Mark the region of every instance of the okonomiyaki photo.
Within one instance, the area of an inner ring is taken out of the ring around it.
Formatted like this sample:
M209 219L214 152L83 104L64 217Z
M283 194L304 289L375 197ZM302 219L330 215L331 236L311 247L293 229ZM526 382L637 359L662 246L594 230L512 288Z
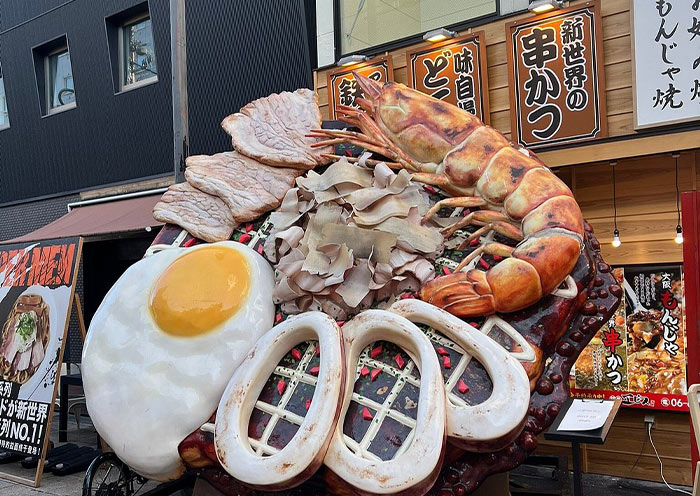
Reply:
M33 376L44 359L49 340L50 323L49 318L49 306L40 295L27 293L19 296L12 307L4 324L0 338L0 375L3 380L24 384Z

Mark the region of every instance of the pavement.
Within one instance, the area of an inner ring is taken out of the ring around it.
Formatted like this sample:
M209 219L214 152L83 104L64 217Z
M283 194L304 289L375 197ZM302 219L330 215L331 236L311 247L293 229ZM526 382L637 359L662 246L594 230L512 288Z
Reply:
M0 495L5 496L81 496L82 486L85 473L81 472L75 474L58 477L49 472L44 472L40 487L36 488L5 480L0 477ZM97 434L89 418L85 416L81 417L79 429L73 415L70 415L68 425L68 442L74 443L80 446L97 446ZM33 480L37 469L25 469L17 462L0 465L0 472ZM57 447L64 443L58 443L58 412L53 419L50 438Z

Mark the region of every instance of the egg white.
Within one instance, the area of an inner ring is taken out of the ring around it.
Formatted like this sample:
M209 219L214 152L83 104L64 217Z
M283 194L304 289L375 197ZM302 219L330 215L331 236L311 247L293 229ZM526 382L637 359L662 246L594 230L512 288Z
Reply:
M82 364L83 384L89 413L97 431L121 459L138 473L150 479L161 481L175 479L183 473L184 467L177 450L179 443L208 420L214 411L231 376L258 339L273 326L274 308L271 296L274 283L274 275L270 266L260 255L240 243L225 242L184 249L168 249L137 262L124 273L107 294L92 320L83 351ZM195 337L174 337L158 329L149 309L150 292L157 279L169 265L182 255L211 246L225 246L239 251L248 262L251 276L248 297L235 314L215 330Z

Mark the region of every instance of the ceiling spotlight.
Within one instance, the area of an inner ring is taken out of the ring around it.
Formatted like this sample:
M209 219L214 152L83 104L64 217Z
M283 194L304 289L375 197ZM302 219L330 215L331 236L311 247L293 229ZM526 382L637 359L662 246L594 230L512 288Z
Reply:
M359 55L351 55L345 56L340 59L337 64L339 66L348 66L367 61L368 57L363 55Z
M562 8L564 2L557 0L531 0L527 9L534 13L539 14Z
M680 244L684 243L683 242L683 240L682 229L680 225L677 225L676 230L676 235L674 239L675 243Z
M619 235L619 231L616 229L615 228L613 239L611 245L616 248L620 246L621 245L621 241Z
M423 40L431 42L436 42L444 40L449 38L453 38L457 36L457 32L448 30L444 28L437 29L427 32L423 36Z

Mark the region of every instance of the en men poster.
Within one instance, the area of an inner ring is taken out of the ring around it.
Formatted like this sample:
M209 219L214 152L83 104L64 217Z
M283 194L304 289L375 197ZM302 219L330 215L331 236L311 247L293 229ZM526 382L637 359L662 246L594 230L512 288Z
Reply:
M510 23L505 27L508 46L509 85L511 105L511 125L513 140L524 146L534 148L571 143L607 136L607 126L603 70L602 29L599 3L588 2L574 7Z
M636 129L683 122L700 119L700 1L692 0L633 0L632 7L634 77L634 112Z
M610 398L621 398L624 406L687 411L687 386L686 382L684 306L682 266L678 264L647 266L632 266L614 269L614 273L625 290L625 304L621 304L617 312L597 334L584 350L576 363L572 379L572 393L579 397Z
M374 80L382 83L393 80L393 67L390 57L384 56L349 66L340 67L328 73L327 87L329 94L329 103L331 120L336 118L336 105L340 104L356 108L360 106L355 102L356 98L363 96L362 90L356 82L352 73L355 72Z
M72 306L81 242L80 238L61 239L12 245L0 245L0 449L40 457L35 479L20 481L35 486L39 484L47 447L58 375L63 354L66 332Z
M448 102L479 117L484 123L489 124L490 120L488 93L488 81L486 63L486 46L484 32L480 31L460 38L448 40L407 52L408 86L433 97Z

